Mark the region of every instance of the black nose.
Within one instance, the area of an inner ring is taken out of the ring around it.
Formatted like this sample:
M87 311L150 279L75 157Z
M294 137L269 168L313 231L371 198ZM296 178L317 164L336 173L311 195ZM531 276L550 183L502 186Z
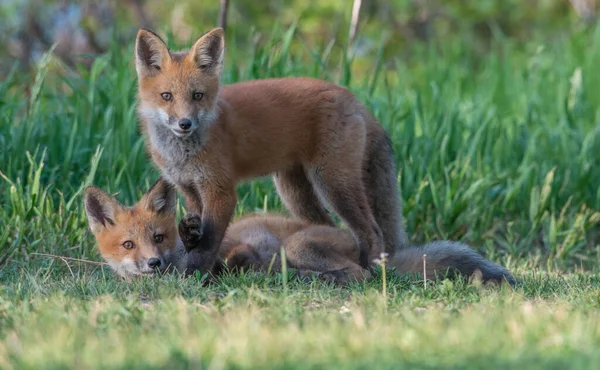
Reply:
M148 261L148 266L151 268L156 268L160 267L161 263L161 262L159 258L150 258Z
M181 119L178 123L179 127L184 130L189 130L187 129L191 128L192 124L191 120L187 119Z

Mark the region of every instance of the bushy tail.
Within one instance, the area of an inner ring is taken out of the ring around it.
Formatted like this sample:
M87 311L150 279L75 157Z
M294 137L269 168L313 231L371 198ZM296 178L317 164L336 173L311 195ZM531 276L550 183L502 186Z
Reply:
M483 282L501 283L502 281L506 281L513 286L520 281L514 278L508 270L484 258L465 244L451 241L436 241L420 246L397 250L395 255L390 258L389 267L394 267L398 273L416 273L423 274L423 255L426 255L426 277L433 280L437 277L452 277L458 275L462 275L466 277L470 277L480 271Z

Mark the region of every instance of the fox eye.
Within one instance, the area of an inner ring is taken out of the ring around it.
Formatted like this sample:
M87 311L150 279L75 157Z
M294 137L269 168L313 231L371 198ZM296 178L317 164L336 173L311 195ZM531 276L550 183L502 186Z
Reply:
M194 92L193 95L193 100L200 101L203 97L203 93L198 92Z
M159 234L154 236L154 240L156 243L160 243L164 240L164 236Z
M162 94L161 92L161 97L166 101L172 101L173 98L171 93L167 92L163 92Z
M127 250L129 250L135 248L135 244L131 241L126 241L123 243L123 247Z

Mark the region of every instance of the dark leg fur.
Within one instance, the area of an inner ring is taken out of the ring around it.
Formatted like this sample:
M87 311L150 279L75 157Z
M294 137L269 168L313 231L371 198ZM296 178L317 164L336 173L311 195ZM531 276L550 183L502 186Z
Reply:
M256 251L256 250L244 244L240 244L239 246L233 247L226 257L227 268L228 267L230 271L237 271L242 270L247 271L251 269L256 270L261 269L261 264L260 257Z
M358 242L360 250L359 264L366 269L375 257L376 259L383 250L382 240L378 236L382 234L373 218L365 193L363 185L349 174L345 174L337 169L322 168L312 174L310 179L321 194L348 225L352 231ZM338 176L333 179L332 176Z
M320 271L297 269L294 274L302 279L307 279L309 282L311 278L316 278L323 282L332 283L339 285L346 285L351 282L355 282L361 280L361 278L357 278L352 275L347 269L333 270L329 271ZM362 279L366 279L369 275L365 272L365 277L362 277Z
M204 274L212 271L217 259L218 246L206 249L200 247L203 233L206 228L202 224L202 220L200 216L194 213L190 213L183 217L179 225L179 235L187 252L187 262L186 275L190 275L198 271Z
M286 257L290 266L301 271L308 271L312 276L316 276L320 279L342 285L346 284L353 281L359 281L367 279L371 277L370 272L362 267L354 261L342 254L336 252L335 247L326 243L321 243L311 240L310 235L300 232L289 239L286 244Z
M217 184L207 185L203 186L200 193L203 207L202 212L202 216L194 215L194 227L200 227L199 237L194 237L194 243L189 243L185 246L188 253L188 270L193 271L199 269L202 273L210 271L215 262L220 245L233 214L236 203L236 194L234 188L225 188ZM183 241L185 236L180 235ZM184 218L183 222L188 220Z
M316 224L320 224L334 226L334 223L327 211L318 198L315 193L313 187L309 181L302 166L296 165L289 169L281 171L275 174L274 180L278 193L288 210L295 216Z
M382 232L386 253L393 255L396 250L408 247L408 238L405 229L402 216L402 206L397 181L397 175L392 146L389 138L386 132L382 130L373 133L371 138L367 141L368 145L366 160L363 169L363 180L370 207L376 222Z

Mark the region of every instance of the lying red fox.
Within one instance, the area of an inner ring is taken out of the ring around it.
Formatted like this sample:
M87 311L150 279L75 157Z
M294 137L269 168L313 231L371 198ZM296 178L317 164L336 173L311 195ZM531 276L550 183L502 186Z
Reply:
M371 273L359 265L359 246L350 231L330 226L312 224L303 220L277 215L248 215L231 224L220 247L201 251L199 270L217 275L226 267L230 270L255 269L278 271L281 267L280 248L284 248L287 265L296 270L300 276L313 276L340 284L371 278ZM201 218L195 214L189 214L182 219L177 231L175 206L176 193L175 188L160 179L134 207L124 207L113 197L97 188L89 187L85 193L85 207L91 229L97 240L101 255L119 275L126 277L164 272L171 267L183 273L186 267L186 251L195 248L201 236ZM483 281L499 283L505 280L513 286L517 281L506 269L485 259L464 244L448 241L437 241L418 247L399 249L387 264L398 273L423 273L422 255L427 254L426 274L428 279L459 274L469 277L478 270Z

